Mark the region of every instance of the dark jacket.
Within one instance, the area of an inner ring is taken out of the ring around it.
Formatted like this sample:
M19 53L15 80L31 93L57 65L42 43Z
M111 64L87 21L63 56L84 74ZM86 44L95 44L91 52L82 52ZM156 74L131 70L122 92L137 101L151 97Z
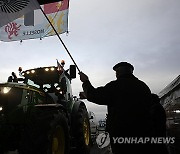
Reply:
M147 85L143 82L138 79L132 74L127 74L119 77L118 79L107 84L103 87L94 88L88 80L83 84L83 88L88 100L97 104L102 105L107 105L108 109L108 127L111 138L114 137L136 137L151 136L153 132L152 131L152 123L150 115L151 97L151 92Z
M163 107L160 103L160 99L159 99L158 95L154 94L150 95L152 96L152 105L150 110L151 116L152 114L153 126L155 131L154 136L159 137L166 137L166 116L165 109Z
M165 111L163 107L160 103L160 99L159 99L158 95L154 94L150 95L152 96L152 105L150 111L152 118L153 122L154 136L155 137L164 137L165 139L166 135L166 115ZM154 147L157 153L160 154L168 154L168 150L167 149L166 144L157 144L155 145L154 146Z
M97 104L102 105L107 105L108 107L108 117L110 128L110 133L116 135L136 135L134 136L141 135L148 135L149 128L147 128L148 126L150 115L149 111L151 104L151 94L150 90L147 85L143 82L139 80L132 74L128 74L120 77L118 79L107 84L103 87L94 88L89 81L88 81L83 84L83 88L86 94L88 100ZM121 130L121 132L118 131Z

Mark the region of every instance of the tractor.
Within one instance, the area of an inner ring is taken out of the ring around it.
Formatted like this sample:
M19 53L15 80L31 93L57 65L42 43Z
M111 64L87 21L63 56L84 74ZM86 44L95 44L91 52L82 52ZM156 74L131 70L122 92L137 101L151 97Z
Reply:
M19 79L13 71L12 75L8 77L8 81L5 83L0 83L0 153L6 153L10 151L16 151L20 154L70 154L68 153L89 154L91 145L90 143L91 137L89 119L87 109L84 103L76 97L72 95L71 82L72 79L76 78L76 67L71 64L68 70L64 69L65 62L63 60L60 64L57 60L57 66L41 67L35 69L31 69L23 71L22 68L19 68Z

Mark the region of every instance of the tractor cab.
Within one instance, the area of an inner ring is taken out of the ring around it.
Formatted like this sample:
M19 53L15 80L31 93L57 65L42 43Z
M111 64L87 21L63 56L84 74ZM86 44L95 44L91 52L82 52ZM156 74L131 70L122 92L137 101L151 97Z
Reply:
M37 69L32 69L21 72L22 76L24 76L24 83L30 85L34 86L45 91L47 93L51 95L55 95L58 97L64 98L67 101L71 99L72 95L72 91L70 83L73 78L75 78L76 70L75 66L73 65L71 65L69 70L65 71L62 66L61 65L57 67L54 66L46 67L35 68ZM70 73L67 72L69 71Z
M60 65L58 62L58 67L53 66L45 67L41 67L33 69L31 69L23 71L21 67L19 68L20 76L23 78L17 78L17 77L13 71L11 76L8 78L8 82L15 82L19 83L22 82L27 85L35 87L47 93L52 96L55 100L56 103L59 100L63 99L66 101L72 99L72 95L71 82L72 79L76 78L76 69L74 65L70 65L70 69L69 69L65 71L63 67L64 67L64 60Z

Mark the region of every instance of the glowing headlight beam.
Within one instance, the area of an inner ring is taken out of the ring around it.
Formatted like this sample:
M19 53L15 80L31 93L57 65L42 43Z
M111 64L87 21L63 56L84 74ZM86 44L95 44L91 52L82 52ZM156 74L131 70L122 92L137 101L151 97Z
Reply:
M173 112L177 113L180 113L180 110L176 110Z

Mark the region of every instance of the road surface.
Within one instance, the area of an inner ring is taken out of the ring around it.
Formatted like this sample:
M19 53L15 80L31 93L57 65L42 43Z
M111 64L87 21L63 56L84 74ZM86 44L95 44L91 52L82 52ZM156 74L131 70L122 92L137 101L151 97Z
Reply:
M106 147L102 149L99 149L97 145L98 144L94 144L92 148L91 149L90 154L112 154L110 147L111 146Z

